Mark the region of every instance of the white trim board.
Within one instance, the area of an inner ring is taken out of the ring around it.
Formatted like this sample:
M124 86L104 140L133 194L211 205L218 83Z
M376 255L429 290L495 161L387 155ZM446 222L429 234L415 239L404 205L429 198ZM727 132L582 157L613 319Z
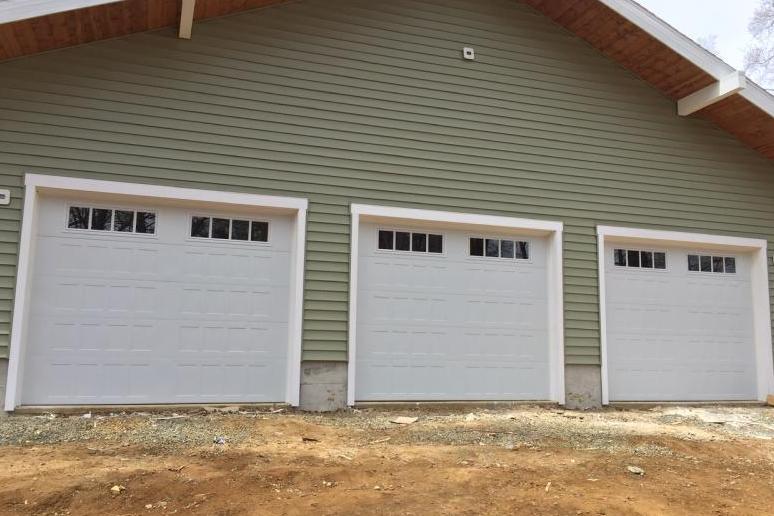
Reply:
M713 83L678 100L677 104L678 108L678 114L681 116L687 116L705 108L745 89L747 85L747 80L743 72L735 71Z
M599 290L599 307L600 319L602 402L605 406L610 403L609 396L607 350L605 259L605 244L610 242L646 245L670 245L709 250L726 250L752 253L751 280L753 303L753 331L756 357L758 400L765 401L768 394L774 392L774 359L772 353L771 317L768 276L767 240L681 232L606 226L598 226L597 231Z
M14 300L5 406L5 411L12 411L21 404L21 375L23 371L24 345L29 309L29 292L35 248L35 236L40 192L76 193L82 196L107 195L125 198L130 197L161 201L184 202L188 204L210 203L214 205L237 208L267 208L295 215L295 225L292 239L289 318L288 331L288 365L285 402L293 406L298 406L300 393L300 364L301 360L306 217L308 204L307 199L194 189L33 174L26 174L25 179L25 190L15 295Z
M565 403L564 362L564 316L563 299L562 244L563 224L559 222L466 213L438 211L396 207L351 204L350 269L348 333L348 364L347 405L355 406L357 303L359 248L359 230L361 221L370 222L389 222L415 225L421 227L445 226L457 229L468 229L481 230L488 229L513 230L548 237L548 297L549 337L551 368L551 400L561 404Z

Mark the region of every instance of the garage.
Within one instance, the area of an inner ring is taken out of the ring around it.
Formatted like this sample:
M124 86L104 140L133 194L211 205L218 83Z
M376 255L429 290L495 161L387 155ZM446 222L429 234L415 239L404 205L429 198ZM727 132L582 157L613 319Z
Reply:
M604 290L602 311L605 323L603 379L609 401L743 401L759 399L768 381L766 366L771 364L771 346L756 328L756 316L767 320L768 302L766 296L756 292L763 262L765 275L765 242L697 235L670 235L666 232L642 232L641 238L614 238L617 233L632 234L632 230L609 229L610 235L600 247L605 251L601 258ZM665 233L663 240L648 238Z
M33 256L25 314L27 318L17 393L20 405L61 405L256 402L293 402L293 357L298 356L290 342L297 337L292 320L298 315L294 271L296 213L265 207L139 197L49 193L44 190L36 198L36 218L31 237Z
M552 288L552 233L508 227L474 226L400 219L374 220L363 215L358 225L358 234L355 327L354 401L491 400L551 400L557 397L557 352L551 318L556 302Z

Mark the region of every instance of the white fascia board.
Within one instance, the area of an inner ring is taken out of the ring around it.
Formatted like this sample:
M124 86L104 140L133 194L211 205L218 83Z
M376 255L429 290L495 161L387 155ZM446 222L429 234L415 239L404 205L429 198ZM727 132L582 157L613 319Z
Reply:
M688 116L729 96L740 92L745 89L747 82L744 72L736 71L707 86L683 98L678 100L678 114L682 116Z
M767 249L767 241L763 239L757 239L696 233L623 227L603 226L599 225L597 229L597 235L603 237L608 241L655 241L696 246L710 246L752 250Z
M633 0L597 0L640 28L717 80L721 79L735 72L734 68L664 21ZM758 86L748 81L748 87L740 91L739 94L774 118L774 96Z
M744 98L761 109L774 118L774 95L765 90L760 86L748 80L747 87L739 94Z
M0 1L0 24L13 22L62 12L111 3L116 3L122 0L8 0L4 1Z
M170 199L197 202L206 202L236 205L296 210L307 210L308 201L304 198L271 196L233 192L215 191L134 183L128 183L109 181L34 174L26 174L24 185L55 190L73 190L93 193L116 194L149 198Z
M401 219L422 222L432 222L467 225L484 226L540 231L549 233L563 231L563 224L560 222L477 214L428 210L408 208L351 204L351 212L354 216L392 219Z

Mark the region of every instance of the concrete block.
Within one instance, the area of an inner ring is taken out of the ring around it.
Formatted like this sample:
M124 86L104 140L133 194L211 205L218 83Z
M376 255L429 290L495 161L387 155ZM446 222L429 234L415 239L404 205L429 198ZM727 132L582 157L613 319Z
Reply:
M347 394L347 363L340 362L304 361L301 366L300 409L306 411L323 412L334 411L346 408Z
M565 406L569 409L590 409L601 408L602 404L601 368L597 365L566 365L565 370Z

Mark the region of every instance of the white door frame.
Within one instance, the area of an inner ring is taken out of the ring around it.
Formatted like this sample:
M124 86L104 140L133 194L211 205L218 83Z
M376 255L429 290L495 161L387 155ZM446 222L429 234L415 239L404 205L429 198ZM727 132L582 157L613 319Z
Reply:
M562 251L563 224L558 222L476 214L357 204L351 204L351 230L348 340L348 370L347 403L351 406L355 405L357 301L360 222L388 222L405 224L438 225L451 226L455 228L477 230L521 230L529 234L548 237L548 256L547 260L548 282L548 320L550 352L550 400L563 404L565 400L564 373L564 333Z
M288 365L285 402L293 406L298 406L300 393L300 375L306 218L308 202L305 198L283 197L152 185L34 174L25 174L25 190L11 333L10 351L5 402L5 411L12 411L21 404L21 380L29 306L29 292L33 269L35 246L35 229L37 225L39 196L41 192L76 194L83 196L112 196L129 197L139 200L172 201L204 205L226 209L240 207L256 207L267 208L295 216L294 232L291 239L290 298L288 332Z
M602 403L608 405L609 400L606 306L605 267L605 244L610 242L626 244L642 245L655 244L661 246L670 245L709 250L725 250L752 253L751 280L753 315L753 336L756 353L757 384L758 400L765 401L768 394L774 391L774 362L772 356L771 314L769 293L768 274L767 241L763 239L758 239L669 231L607 226L597 226L599 290L599 310L600 316Z

